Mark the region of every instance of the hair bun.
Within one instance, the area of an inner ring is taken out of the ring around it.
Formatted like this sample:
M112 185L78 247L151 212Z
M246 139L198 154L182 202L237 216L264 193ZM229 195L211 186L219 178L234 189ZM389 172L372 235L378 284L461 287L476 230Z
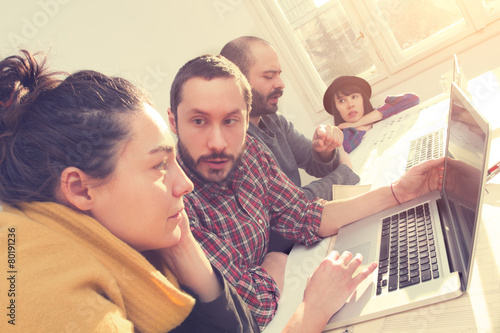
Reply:
M0 62L0 131L15 130L22 120L25 114L34 109L30 107L37 99L43 93L56 87L60 81L55 77L62 73L52 72L48 72L45 67L46 59L44 55L39 53L33 54L26 50L20 50L21 54L8 57Z
M32 54L25 50L21 50L21 55L10 56L0 62L0 101L5 108L9 106L26 102L32 102L42 92L48 88L47 85L53 86L54 80L47 80L50 75L46 75L45 64L46 59L38 53ZM41 58L39 62L37 58Z
M37 83L37 79L36 77L38 73L33 70L35 69L31 68L30 67L29 72L25 73L24 72L25 76L21 78L20 82L22 86L28 90L30 92L34 91L36 89Z

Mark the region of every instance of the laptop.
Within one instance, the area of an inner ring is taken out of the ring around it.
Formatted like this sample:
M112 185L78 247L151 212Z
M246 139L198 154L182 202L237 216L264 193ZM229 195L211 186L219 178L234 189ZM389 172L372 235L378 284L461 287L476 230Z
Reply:
M415 139L410 142L410 149L408 154L405 172L413 166L427 160L444 156L445 134L445 128L441 128L439 129ZM462 77L463 77L460 63L456 54L453 54L453 62L452 81L461 89L463 89Z
M354 254L361 253L364 257L362 269L371 262L377 261L379 266L374 273L361 283L342 309L331 318L323 330L328 330L408 310L458 297L469 289L481 211L490 141L490 125L475 109L456 83L452 83L445 154L445 160L442 189L373 215L341 228L332 247L341 253L346 250Z
M450 93L442 93L436 96L373 125L372 129L366 133L361 144L349 154L353 163L356 167L356 172L362 176L363 181L370 184L375 189L397 179L414 165L430 159L444 156L444 150L446 143L447 123ZM451 71L443 76L442 82L448 86L454 81L461 90L466 81L456 53L453 57L453 66ZM378 172L372 173L374 165Z
M461 89L465 88L464 87L464 81L462 73L462 68L460 63L456 54L454 54L453 59L454 59L453 66L452 82L453 82Z
M444 156L444 128L441 128L431 133L425 135L411 141L405 171L409 170L412 167L426 160L438 158Z

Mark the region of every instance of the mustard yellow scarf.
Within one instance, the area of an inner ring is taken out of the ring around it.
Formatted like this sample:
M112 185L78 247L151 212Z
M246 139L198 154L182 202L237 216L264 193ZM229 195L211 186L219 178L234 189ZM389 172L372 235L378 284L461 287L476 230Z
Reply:
M20 226L27 223L31 220L43 225L59 234L65 235L87 249L89 254L97 258L108 271L113 275L123 299L123 304L115 304L123 309L126 318L134 324L135 329L141 332L166 332L176 327L188 316L194 305L194 299L180 289L177 280L167 268L162 274L157 270L138 252L113 235L95 219L60 204L34 202L21 204L18 209L8 206L3 207L2 217L8 216L9 223Z

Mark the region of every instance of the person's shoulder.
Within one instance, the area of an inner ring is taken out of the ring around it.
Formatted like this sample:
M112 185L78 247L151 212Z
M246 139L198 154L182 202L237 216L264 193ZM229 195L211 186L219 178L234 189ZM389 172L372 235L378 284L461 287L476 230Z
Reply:
M47 276L42 271L56 275L60 272L69 272L78 263L79 270L86 266L90 266L98 264L99 260L83 243L86 236L81 234L81 241L72 236L62 228L57 225L43 224L25 215L19 214L12 210L1 212L2 216L1 220L5 220L9 226L7 230L11 235L18 257L23 259L18 264L22 264L23 274L37 276L40 278Z
M246 148L244 153L244 157L242 160L243 163L248 164L259 164L263 166L276 163L273 157L265 146L255 138L251 136L247 135Z
M267 150L261 142L257 139L250 135L247 135L246 140L245 152L243 153L249 158L258 158L262 155L267 153L268 155Z
M28 316L45 315L58 319L52 321L40 322L36 326L28 321L19 318L16 322L16 326L30 330L65 331L65 324L73 322L77 325L82 325L81 316L91 315L91 313L85 314L86 309L90 311L110 302L98 295L98 290L103 290L114 284L112 275L109 269L105 268L99 260L82 242L71 237L65 232L54 226L39 223L15 208L8 208L1 212L0 220L8 225L7 231L10 235L11 242L11 271L16 273L11 274L12 282L7 281L10 285L17 304L22 307L22 312ZM102 325L95 318L87 328L93 325ZM7 260L0 254L1 262L7 262ZM4 290L2 282L0 288ZM3 229L3 222L0 228Z
M274 114L266 115L265 118L266 124L276 132L278 131L284 134L291 133L296 135L296 131L293 122L291 121L282 114L278 112Z
M276 112L276 113L268 115L266 115L267 118L271 120L280 124L285 125L291 124L291 122L282 114L278 112Z

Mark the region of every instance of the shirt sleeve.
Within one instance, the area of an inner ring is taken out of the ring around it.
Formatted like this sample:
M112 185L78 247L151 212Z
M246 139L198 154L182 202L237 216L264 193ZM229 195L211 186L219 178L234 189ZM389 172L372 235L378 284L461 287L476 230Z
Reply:
M353 127L349 127L343 130L344 138L343 144L344 150L348 153L352 152L360 143L366 131L360 131Z
M277 284L264 268L254 265L249 265L241 254L232 246L230 241L219 238L215 233L209 230L199 223L196 217L188 213L192 208L191 204L185 201L192 232L194 236L200 244L212 265L225 276L227 280L235 289L245 302L261 328L264 328L273 317L277 308L280 293Z
M382 114L382 119L385 119L400 112L418 104L419 104L420 100L418 96L414 94L408 93L407 94L395 96L388 96L385 100L385 104L376 109ZM353 127L350 127L343 130L344 136L343 146L345 151L348 153L352 152L360 143L363 137L366 133L366 131L360 131Z
M294 185L278 167L270 155L263 153L260 156L260 162L267 177L267 198L271 223L271 228L276 231L284 237L298 243L309 245L316 243L322 238L316 235L320 227L323 208L326 201L322 199L309 200L304 191L304 190Z
M407 94L395 96L388 96L385 100L385 104L376 109L382 113L382 119L385 119L400 112L418 104L420 101L419 96L415 94L407 93Z
M292 152L299 168L303 169L309 175L320 178L326 176L334 170L340 165L340 155L337 148L335 151L331 159L325 162L321 160L319 154L312 149L312 140L308 138L296 130L291 122L289 122L283 115L277 115L278 126L285 136L289 146L292 148Z
M340 163L340 154L337 148L331 160L323 162L318 153L312 149L312 141L294 129L294 125L281 115L278 115L279 127L284 133L287 139L289 146L295 148L292 149L297 165L310 175L318 179L302 187L308 199L322 198L328 200L332 200L332 185L337 184L350 185L357 184L360 180L359 176L350 168L346 165Z
M255 333L260 332L257 322L252 315L249 309L238 294L235 288L226 282L221 273L214 267L213 268L219 281L223 287L223 291L221 295L213 301L204 303L197 300L193 310L185 321L179 327L172 331L176 333L206 332L207 333L229 332L240 333ZM196 295L186 287L181 287L196 298Z
M333 198L333 194L332 185L353 185L359 183L360 177L348 166L344 164L340 164L335 171L333 171L326 176L321 179L313 181L307 185L302 187L307 198L311 200L318 198L322 198L331 201Z

